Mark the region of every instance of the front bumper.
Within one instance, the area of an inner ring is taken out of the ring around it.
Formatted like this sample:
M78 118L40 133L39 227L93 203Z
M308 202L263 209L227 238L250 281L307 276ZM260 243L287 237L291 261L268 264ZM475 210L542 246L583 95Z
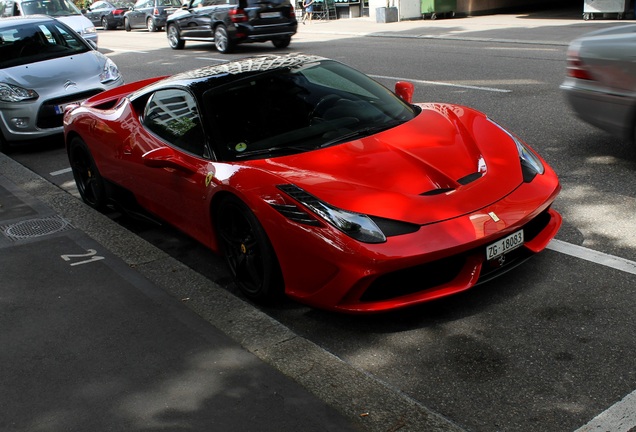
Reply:
M423 226L415 233L392 237L382 244L362 244L336 233L326 241L324 233L308 239L306 233L291 236L296 240L292 243L275 244L285 279L286 291L289 296L300 302L321 308L350 313L365 313L378 312L411 306L463 291L512 267L534 254L543 250L558 231L562 222L561 216L550 207L561 189L553 172L549 170L546 175L538 176L530 183L524 183L510 194L490 206L460 217ZM521 229L525 232L524 246L510 252L500 260L486 261L486 246ZM275 242L277 238L275 233L269 237Z

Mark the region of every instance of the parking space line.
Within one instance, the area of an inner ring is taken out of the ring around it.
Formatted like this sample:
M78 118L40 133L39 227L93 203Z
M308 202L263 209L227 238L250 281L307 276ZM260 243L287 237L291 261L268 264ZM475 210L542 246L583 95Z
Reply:
M633 431L636 427L636 391L630 394L590 421L589 423L578 429L574 432L592 432L601 431L626 432Z
M632 274L636 275L636 262L597 251L592 250L587 248L562 241L554 239L549 244L547 248L552 250L582 259L608 267Z
M72 171L72 168L68 167L68 168L63 169L49 173L49 175L54 176L61 175Z
M373 78L384 79L395 81L408 81L414 83L426 84L431 85L444 86L469 89L485 91L504 93L508 93L512 92L511 90L495 88L468 85L464 85L449 83L434 81L419 80L415 79L395 77L376 75L368 75Z

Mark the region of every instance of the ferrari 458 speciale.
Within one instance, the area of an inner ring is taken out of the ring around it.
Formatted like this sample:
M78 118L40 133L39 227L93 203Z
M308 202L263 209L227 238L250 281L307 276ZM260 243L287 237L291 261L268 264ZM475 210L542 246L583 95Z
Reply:
M241 291L252 301L268 301L283 293L300 302L319 308L352 313L376 312L414 305L462 291L509 269L545 248L561 226L561 216L551 207L561 187L555 173L533 149L485 115L468 107L444 103L412 103L414 85L398 81L393 92L364 74L336 61L307 54L253 57L128 84L93 97L67 110L64 120L67 151L78 189L85 203L101 210L113 201L125 206L138 206L223 255Z

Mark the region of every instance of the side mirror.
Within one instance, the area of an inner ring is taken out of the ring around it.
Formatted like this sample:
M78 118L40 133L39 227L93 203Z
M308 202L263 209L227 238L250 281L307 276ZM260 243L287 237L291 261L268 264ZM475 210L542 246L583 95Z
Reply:
M412 100L414 92L414 86L412 83L404 81L400 81L395 84L395 92L401 99L410 104Z
M96 43L92 40L85 40L91 47L92 49L97 50L98 50L98 47Z

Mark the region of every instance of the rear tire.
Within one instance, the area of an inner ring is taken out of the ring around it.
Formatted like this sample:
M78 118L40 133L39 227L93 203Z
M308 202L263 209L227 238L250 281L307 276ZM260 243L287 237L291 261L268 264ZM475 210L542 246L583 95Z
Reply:
M214 40L215 46L218 52L223 54L230 53L233 49L233 44L228 35L227 28L223 25L219 25L215 28L214 35Z
M280 297L284 291L281 271L273 248L264 230L256 217L246 204L235 196L228 196L220 203L215 214L216 231L218 236L220 249L225 258L236 283L244 295L251 300L261 302L270 302Z
M272 42L275 48L281 49L289 46L291 41L291 36L286 36L275 39L273 39Z
M76 137L71 140L69 147L69 159L76 185L82 199L89 206L101 211L106 207L107 199L105 184L90 152L87 146L81 138Z
M147 21L147 28L148 32L156 32L158 31L158 27L155 24L153 19L152 18L148 18Z
M101 22L103 30L111 30L112 28L113 27L109 25L106 17L102 17Z
M178 28L174 24L170 24L167 29L167 35L170 47L173 49L178 50L183 49L185 45L185 41L180 38L180 33Z

